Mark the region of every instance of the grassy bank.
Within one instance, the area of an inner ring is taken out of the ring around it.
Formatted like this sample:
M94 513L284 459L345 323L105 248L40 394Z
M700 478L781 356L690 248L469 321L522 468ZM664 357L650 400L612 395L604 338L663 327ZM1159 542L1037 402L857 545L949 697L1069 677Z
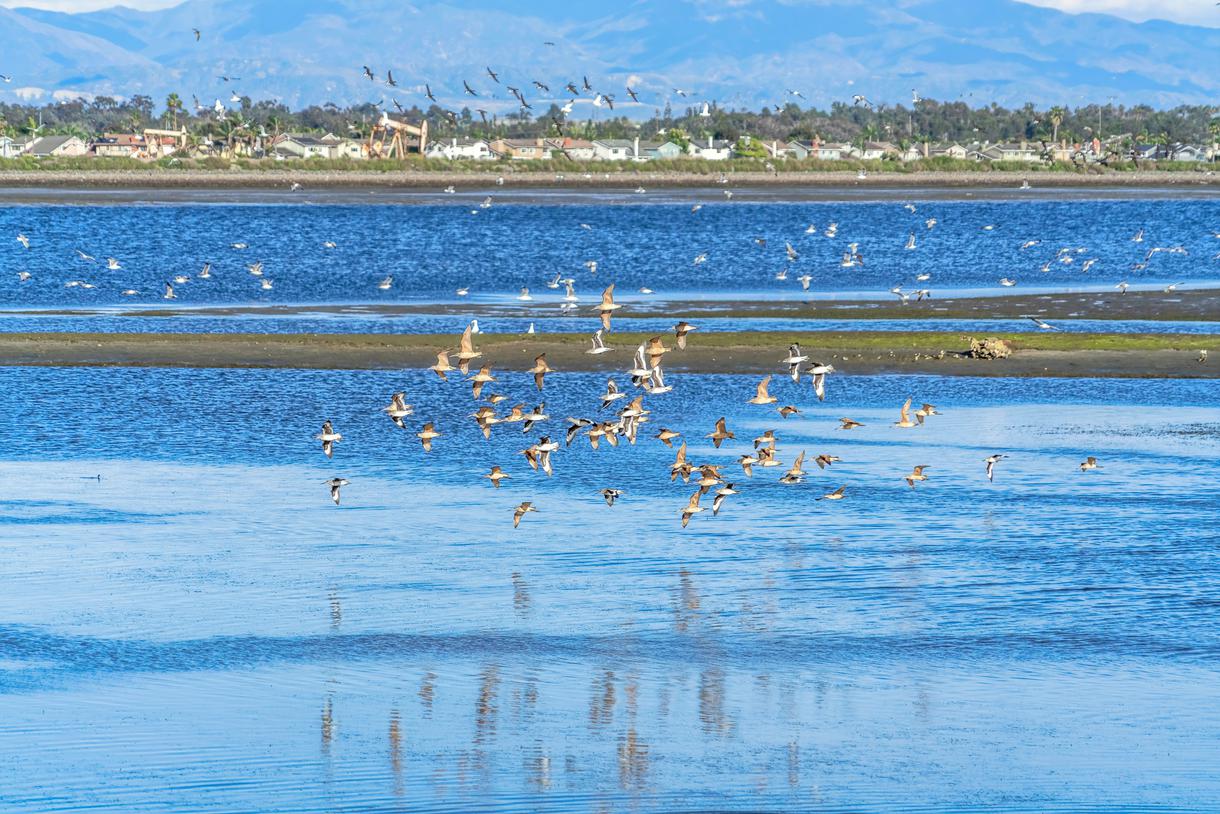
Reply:
M1001 334L1015 352L1009 358L992 362L965 357L970 337L958 334L925 332L747 332L694 335L685 351L674 350L665 357L666 367L674 371L712 373L779 373L784 366L777 364L789 342L798 341L813 359L836 364L845 373L923 373L980 376L1031 376L1220 377L1220 364L1196 362L1200 349L1213 350L1220 360L1220 338L1191 335L1046 334ZM422 369L434 363L437 350L456 348L454 335L9 333L0 335L0 364L12 366L103 366L342 369ZM589 342L584 334L478 335L475 346L497 370L525 371L537 354L544 352L555 371L621 372L629 367L635 347L649 337L643 333L616 333L609 340L613 351L596 357L585 353Z

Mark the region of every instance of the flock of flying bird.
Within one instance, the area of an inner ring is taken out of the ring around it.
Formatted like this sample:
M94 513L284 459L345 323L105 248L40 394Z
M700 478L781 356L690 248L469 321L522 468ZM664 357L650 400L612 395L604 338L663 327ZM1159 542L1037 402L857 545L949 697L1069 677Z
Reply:
M689 335L699 328L681 320L673 326L674 347L666 346L664 336L657 335L638 345L627 373L633 390L621 391L612 375L607 379L605 392L596 396L603 412L619 405L610 416L567 418L563 439L546 433L519 452L533 471L553 475L553 456L583 435L595 451L604 442L610 446L635 445L652 412L644 399L674 390L665 380L663 360L666 354L686 349ZM472 364L484 356L475 346L476 326L468 323L455 348L438 350L435 364L429 368L444 383L455 373L466 377L476 409L468 415L486 440L491 440L494 428L520 424L523 434L550 420L545 401L530 409L524 402L499 410L511 397L486 390L499 381L491 363L484 359L472 374ZM706 509L701 500L712 494L711 515L718 516L727 498L740 493L724 470L727 464L692 461L683 432L660 426L650 436L670 449L680 440L668 477L698 487L679 513L682 528ZM797 385L807 376L818 402L826 400L826 379L837 370L830 364L812 360L796 342L777 363ZM777 456L779 439L775 430L767 430L753 440L753 446L735 459L745 477L753 478L755 468L768 469L786 466ZM593 335L587 354L598 355L614 350L605 344L605 334L611 330L614 313L623 306L615 302L613 283L604 290L600 302L593 308L602 324ZM779 398L770 393L772 374L760 380L746 404L775 410L783 420L803 412L792 404L779 405ZM912 410L913 398L906 398L892 427L910 430L921 426L930 418L941 414L933 404L925 403ZM405 420L415 413L404 392L395 392L383 410L398 429L410 430ZM780 475L779 483L790 485L804 483L806 455L803 449ZM334 457L335 445L344 439L328 419L315 437L328 459ZM737 438L722 415L704 437L716 448ZM542 352L528 371L539 394L545 392L547 376L554 373ZM426 454L449 430L442 432L435 421L427 421L416 434ZM482 476L496 489L514 477L499 463ZM924 464L901 476L911 489L928 479L929 465ZM351 482L340 476L325 481L335 505L340 505L342 488ZM513 526L517 528L525 515L539 510L531 499L513 508ZM997 464L1008 455L996 453L983 460L986 479L993 481ZM823 471L842 461L838 455L820 454L811 460ZM626 492L609 485L598 493L610 507ZM815 499L837 501L846 499L846 484ZM838 430L851 431L866 425L849 417L841 417ZM1092 455L1079 465L1082 473L1102 468Z

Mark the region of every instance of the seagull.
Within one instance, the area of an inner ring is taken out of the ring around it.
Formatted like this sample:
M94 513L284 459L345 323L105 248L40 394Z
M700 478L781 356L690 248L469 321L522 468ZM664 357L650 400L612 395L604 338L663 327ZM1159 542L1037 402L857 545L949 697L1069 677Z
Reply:
M477 92L463 79L464 92L469 95L474 96L478 96Z
M336 506L340 505L340 489L350 483L347 479L336 477L323 482L330 488L331 498Z
M201 33L200 29L196 28L191 28L194 35L196 42L200 41L201 37ZM337 504L337 498L336 501ZM336 494L337 496L337 491Z
M1183 283L1176 283L1168 285L1164 289L1164 293L1171 293L1176 291L1178 286Z
M327 420L323 423L321 432L314 438L321 441L323 453L329 458L333 458L333 447L336 442L342 440L343 436L335 432L331 421Z
M1030 320L1042 330L1055 331L1061 330L1035 316L1027 315L1021 315Z
M1207 361L1208 357L1208 349L1201 349L1198 356L1196 361L1199 363L1203 363Z
M606 488L599 491L606 502L608 507L612 507L617 499L621 497L624 493L622 490L610 488Z
M377 288L382 291L389 290L392 286L394 280L393 276L387 276L382 280L378 283Z
M107 270L121 270L121 266L118 260L110 256L107 260Z
M1080 464L1079 467L1082 472L1085 472L1101 468L1101 465L1097 463L1096 457L1092 456L1088 456L1085 461Z
M1130 285L1126 281L1122 281L1115 286L1116 289L1119 290L1121 294L1125 294Z
M166 281L165 286L165 292L163 296L164 299L171 300L177 298L172 284Z
M904 476L904 478L910 487L914 490L916 482L925 481L929 478L923 474L924 470L931 467L924 465L919 465L914 467L911 474Z
M513 524L514 529L518 527L523 516L530 512L536 512L539 510L533 507L532 502L526 501L517 506L514 511Z
M30 243L29 238L20 232L16 237L16 241L20 243L25 249L29 250Z
M1012 287L1016 285L1016 281L1012 279L1006 277L1000 279L999 282L1000 285L1006 287Z
M88 262L93 262L97 259L95 257L84 252L82 250L76 249L76 252L81 260Z
M986 467L986 475L990 483L994 481L994 469L996 464L1003 458L1008 457L1004 454L993 454L984 460Z
M1145 230L1142 228L1137 231L1137 233L1131 238L1131 242L1138 243L1142 243L1144 240L1144 236Z

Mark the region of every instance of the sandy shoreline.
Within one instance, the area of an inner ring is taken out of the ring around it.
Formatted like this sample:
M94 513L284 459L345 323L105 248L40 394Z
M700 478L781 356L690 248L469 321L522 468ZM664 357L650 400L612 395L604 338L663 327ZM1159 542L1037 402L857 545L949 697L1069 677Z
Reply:
M777 373L783 366L776 364L788 342L798 340L814 359L833 363L844 373L891 373L982 376L1220 378L1220 337L1098 334L1001 334L1015 349L1010 359L989 361L961 357L970 337L940 333L748 333L707 334L692 340L686 351L673 351L665 356L666 369L678 372L719 373ZM25 333L0 335L0 364L7 366L106 366L220 368L374 369L424 368L434 363L436 350L455 347L455 336L410 335L228 334L123 334ZM633 350L647 336L623 333L612 336L613 351L599 356L586 355L587 339L584 335L548 334L534 336L480 335L475 345L497 369L525 371L543 351L556 371L621 371L630 367ZM1213 360L1203 363L1196 362L1201 349L1210 349Z
M1179 291L1079 292L1023 294L1014 289L1012 294L992 296L960 296L936 297L903 305L894 298L863 300L816 293L794 300L740 301L623 300L628 304L615 316L627 331L633 318L766 318L810 320L809 330L817 330L817 319L856 320L1019 319L1030 313L1048 319L1203 321L1220 321L1220 289L1187 289ZM171 319L184 317L209 318L320 316L397 317L414 315L467 316L478 318L517 318L544 321L557 316L551 304L465 302L457 303L226 305L193 307L136 307L121 309L13 309L0 312L0 331L6 316L141 318Z
M387 198L409 202L421 193L436 195L451 184L461 193L496 194L506 202L577 199L589 194L621 193L625 201L650 201L650 196L633 194L636 187L681 198L721 198L723 189L732 188L736 200L817 200L904 197L963 199L979 195L1023 197L1053 192L1057 197L1088 197L1184 195L1215 196L1220 190L1220 175L1206 172L1115 172L1102 174L1053 172L948 172L876 173L860 180L854 172L728 172L724 184L717 169L707 173L651 172L644 166L630 171L595 174L521 171L517 165L498 165L485 172L409 171L402 172L271 170L92 170L0 171L0 203L81 202L120 202L152 197L165 201L239 202L253 196L266 201L376 201ZM292 184L300 184L304 189L291 193ZM1020 190L1023 181L1028 181L1032 189Z

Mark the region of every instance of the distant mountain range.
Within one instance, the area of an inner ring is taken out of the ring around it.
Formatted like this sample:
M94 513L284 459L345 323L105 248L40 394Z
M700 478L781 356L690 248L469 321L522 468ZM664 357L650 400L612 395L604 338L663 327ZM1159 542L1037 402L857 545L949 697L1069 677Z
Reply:
M1166 106L1220 103L1220 30L1158 21L1135 23L1102 14L1071 15L1010 0L625 0L614 3L544 0L510 5L499 0L189 0L174 8L148 12L119 8L77 15L29 9L0 9L0 72L14 77L0 88L0 100L40 100L81 95L153 96L159 106L170 91L208 103L236 92L256 99L275 98L293 107L309 103L379 101L426 105L422 92L426 82L443 105L503 111L516 107L505 86L515 85L540 109L564 97L563 84L587 77L594 89L615 95L617 110L643 116L670 102L677 110L702 100L752 109L789 100L822 106L860 94L878 103L910 102L913 89L924 97L984 104L1076 105L1093 102ZM640 106L627 105L627 83L639 92ZM360 74L364 64L374 69L380 81L372 84ZM399 88L385 85L386 69L392 69ZM464 94L463 79L481 95L477 98ZM550 85L549 93L530 85L533 79ZM484 70L489 66L501 75L499 85ZM241 77L227 84L219 76Z

